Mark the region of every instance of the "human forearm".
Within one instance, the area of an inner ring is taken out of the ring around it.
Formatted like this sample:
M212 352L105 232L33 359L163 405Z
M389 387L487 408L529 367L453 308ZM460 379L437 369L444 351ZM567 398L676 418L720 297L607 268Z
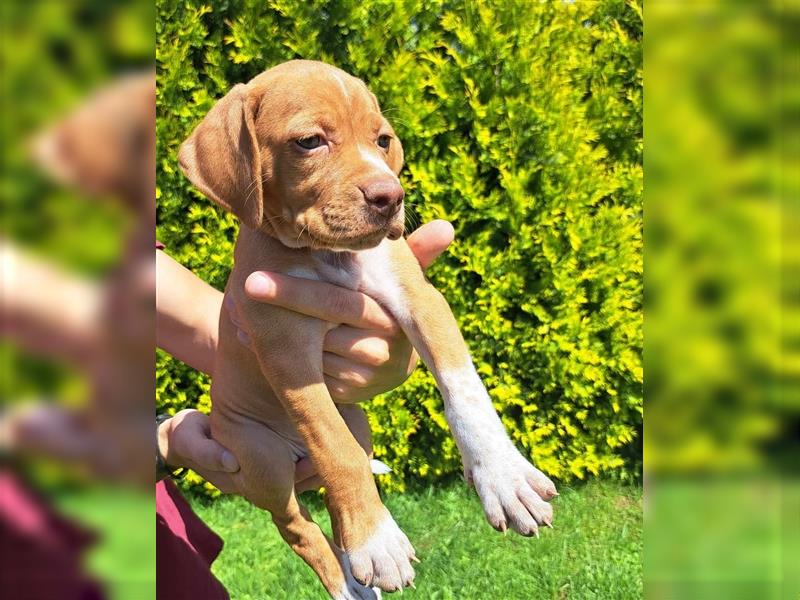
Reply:
M203 281L162 251L156 251L157 283L157 343L160 348L192 367L209 374L213 368L218 338L218 320L223 298L223 294Z
M101 330L99 326L104 292L99 283L61 269L53 262L47 261L23 250L0 236L0 282L0 333L38 355L75 361L79 364L91 357L93 348L100 342Z

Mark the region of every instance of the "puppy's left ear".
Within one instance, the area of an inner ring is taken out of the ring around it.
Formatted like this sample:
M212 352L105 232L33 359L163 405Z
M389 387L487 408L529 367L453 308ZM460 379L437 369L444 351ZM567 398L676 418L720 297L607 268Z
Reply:
M213 107L187 140L182 145L179 152L179 163L183 172L198 189L222 207L238 216L242 222L253 229L261 227L263 216L263 193L260 152L257 141L254 124L253 105L248 96L248 86L239 83Z

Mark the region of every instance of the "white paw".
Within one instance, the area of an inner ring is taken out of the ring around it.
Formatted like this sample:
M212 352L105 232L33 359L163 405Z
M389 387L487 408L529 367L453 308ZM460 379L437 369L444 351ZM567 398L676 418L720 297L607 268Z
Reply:
M356 581L351 572L351 567L347 556L343 551L336 549L336 553L342 568L345 578L345 583L340 593L334 596L334 600L381 600L381 592L379 588L372 588L364 586Z
M387 592L398 591L413 584L414 572L410 562L416 559L414 550L405 534L399 528L387 510L386 515L370 537L360 546L346 551L350 563L352 574L357 581L367 586L375 586Z
M505 532L508 526L524 536L538 535L539 525L552 526L553 512L552 506L546 501L557 495L554 483L541 472L535 468L510 444L503 452L493 452L491 456L478 458L465 467L465 476L468 482L473 484L481 500L487 520L495 529Z

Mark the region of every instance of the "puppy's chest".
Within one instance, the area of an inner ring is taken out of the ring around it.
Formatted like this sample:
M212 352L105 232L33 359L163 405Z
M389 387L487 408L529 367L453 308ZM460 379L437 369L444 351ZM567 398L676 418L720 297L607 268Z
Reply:
M401 287L398 282L396 271L391 262L391 256L385 243L375 248L354 253L320 251L311 255L312 259L308 265L294 267L288 270L287 274L297 277L328 282L336 285L367 294L375 299L393 313L403 305Z

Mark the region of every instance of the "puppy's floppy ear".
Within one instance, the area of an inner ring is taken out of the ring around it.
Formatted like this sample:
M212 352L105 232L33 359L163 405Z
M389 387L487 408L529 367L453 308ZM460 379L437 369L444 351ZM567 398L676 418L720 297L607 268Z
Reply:
M248 100L248 87L239 83L228 94L218 101L181 147L179 153L179 163L183 172L200 191L227 210L238 216L243 223L254 229L261 227L263 215L263 193L260 152L256 138L252 105Z

